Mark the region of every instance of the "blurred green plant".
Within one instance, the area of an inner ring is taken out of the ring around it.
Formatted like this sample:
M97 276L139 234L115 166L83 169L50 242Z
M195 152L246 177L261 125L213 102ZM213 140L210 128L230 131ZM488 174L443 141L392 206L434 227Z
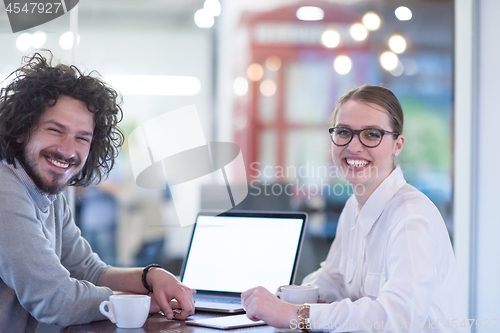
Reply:
M415 99L402 99L401 102L404 112L405 120L404 126L405 146L400 156L400 160L403 165L419 165L423 168L433 169L427 171L438 171L445 172L449 174L451 170L452 160L451 113L451 106L446 103L439 103L427 104Z

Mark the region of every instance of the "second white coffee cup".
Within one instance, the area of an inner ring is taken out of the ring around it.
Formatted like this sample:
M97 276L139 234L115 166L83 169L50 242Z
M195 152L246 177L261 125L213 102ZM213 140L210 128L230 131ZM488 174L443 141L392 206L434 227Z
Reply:
M279 297L282 300L289 303L295 304L314 303L318 303L319 289L317 286L301 286L291 285L289 286L285 286L281 287L281 291L275 293L275 295Z
M143 326L148 316L150 308L151 298L146 295L113 295L109 297L109 301L102 301L99 308L101 313L110 319L110 321L116 324L118 328L138 328Z

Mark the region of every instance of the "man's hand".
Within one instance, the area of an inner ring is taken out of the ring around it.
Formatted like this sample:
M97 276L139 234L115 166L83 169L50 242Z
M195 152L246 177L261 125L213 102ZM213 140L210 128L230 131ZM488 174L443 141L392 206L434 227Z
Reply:
M290 328L292 319L298 320L297 312L301 305L296 305L284 302L276 297L266 289L262 287L257 287L247 290L241 294L242 304L247 314L248 318L255 321L262 320L269 325L280 328Z
M162 311L155 298L154 293L150 293L149 295L151 298L151 302L150 311L148 311L152 314ZM180 312L180 304L175 300L173 300L169 302L169 304L174 313L174 318L176 318L176 312Z
M169 320L174 318L177 319L184 320L189 316L195 313L194 301L192 297L196 290L192 290L177 280L174 275L161 268L151 268L147 275L147 282L153 291L152 306L156 304L159 308ZM173 308L181 309L181 311L174 314Z
M177 280L172 274L161 268L151 268L148 272L146 277L149 287L153 290L153 294L150 294L151 298L151 304L150 313L162 311L169 320L174 318L183 320L195 313L193 297L192 296L195 292ZM120 292L127 294L133 293L138 294L146 294L147 291L143 284L142 280L143 268L123 268L109 267L103 274L99 285L108 287L116 293ZM175 316L173 309L182 309L176 312Z

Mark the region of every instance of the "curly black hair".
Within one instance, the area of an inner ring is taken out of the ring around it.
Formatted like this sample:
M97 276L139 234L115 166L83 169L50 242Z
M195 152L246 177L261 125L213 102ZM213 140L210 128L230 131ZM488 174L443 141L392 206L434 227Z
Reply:
M6 80L13 77L12 81L4 88L0 89L0 159L5 160L10 164L16 164L15 160L20 158L33 130L38 124L40 118L47 107L53 106L62 94L85 103L89 111L94 114L94 127L93 136L87 160L81 171L71 179L68 185L85 186L96 183L107 177L114 165L117 156L124 141L124 134L117 125L122 120L121 97L116 91L102 80L94 75L94 71L85 76L77 67L60 64L52 66L52 53L48 51L50 55L47 59L37 52L30 56L23 57L24 65L13 72Z

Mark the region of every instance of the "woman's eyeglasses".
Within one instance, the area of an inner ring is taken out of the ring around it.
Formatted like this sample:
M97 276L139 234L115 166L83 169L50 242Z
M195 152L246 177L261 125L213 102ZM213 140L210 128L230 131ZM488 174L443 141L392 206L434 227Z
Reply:
M338 146L345 146L349 144L352 140L355 134L357 135L359 140L365 147L370 148L375 148L381 143L382 139L385 134L391 134L396 136L400 135L398 133L394 132L387 131L379 129L373 129L353 130L349 128L343 127L333 127L328 129L333 143Z

